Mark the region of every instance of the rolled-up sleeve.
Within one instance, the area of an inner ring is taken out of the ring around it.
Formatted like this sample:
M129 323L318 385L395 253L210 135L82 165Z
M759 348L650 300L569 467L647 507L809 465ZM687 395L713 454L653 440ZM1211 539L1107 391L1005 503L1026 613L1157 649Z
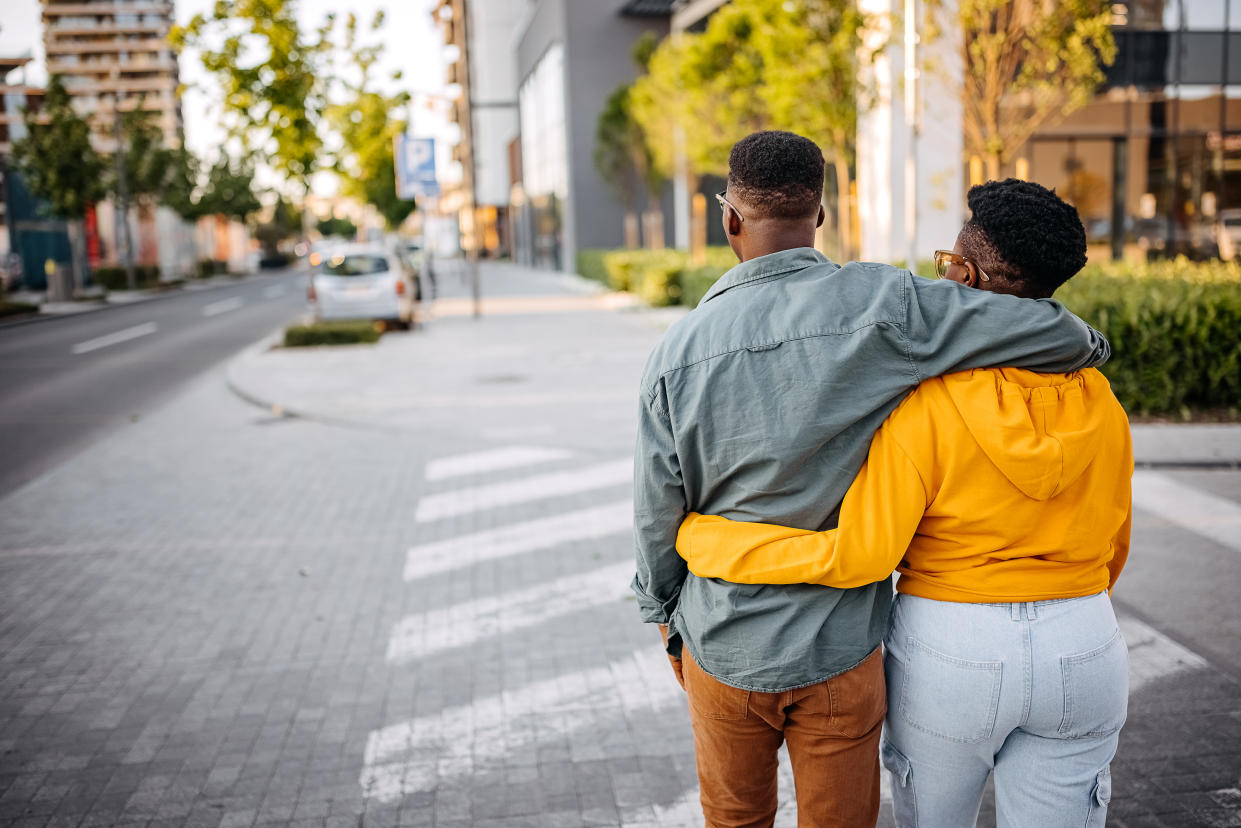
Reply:
M667 624L673 614L688 569L676 550L677 531L688 511L671 422L661 392L650 396L643 394L639 409L634 480L634 528L636 555L636 573L632 584L644 622Z

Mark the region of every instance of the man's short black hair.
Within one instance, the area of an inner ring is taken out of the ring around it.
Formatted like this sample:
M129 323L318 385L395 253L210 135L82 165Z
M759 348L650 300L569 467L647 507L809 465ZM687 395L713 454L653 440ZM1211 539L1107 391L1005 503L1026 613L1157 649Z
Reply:
M824 157L818 146L807 138L785 131L765 131L752 134L737 142L730 152L728 185L731 192L759 217L772 218L802 219L816 215L822 199L824 175Z
M1043 297L1049 296L1084 266L1087 260L1085 231L1075 208L1058 197L1055 192L1035 183L1011 178L1001 181L992 181L972 187L966 198L972 215L962 230L963 240L981 260L990 260L999 277L1024 288L1023 292L1029 295Z

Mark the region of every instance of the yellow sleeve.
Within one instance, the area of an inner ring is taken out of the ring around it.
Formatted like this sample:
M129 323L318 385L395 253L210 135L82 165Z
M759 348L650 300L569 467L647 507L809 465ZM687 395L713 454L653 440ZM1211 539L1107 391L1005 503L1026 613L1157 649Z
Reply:
M857 587L888 578L904 555L927 506L928 494L917 468L885 427L880 429L872 443L868 459L843 500L837 529L819 532L768 524L732 521L722 517L692 513L682 522L677 538L677 550L695 576L725 579L733 583L770 584L810 583L841 588Z

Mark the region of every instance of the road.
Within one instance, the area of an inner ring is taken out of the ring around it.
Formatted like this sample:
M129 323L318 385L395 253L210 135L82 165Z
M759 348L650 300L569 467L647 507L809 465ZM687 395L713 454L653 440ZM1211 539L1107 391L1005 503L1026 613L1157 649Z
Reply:
M0 496L20 487L117 426L138 419L175 393L185 382L294 317L304 305L304 277L293 271L284 271L219 287L214 285L96 311L0 327L0 457Z
M218 372L205 371L144 409L139 422L93 433L76 453L0 499L0 825L127 825L229 828L266 825L455 828L689 828L702 823L686 704L650 627L640 624L628 585L632 564L631 469L638 375L660 331L657 312L615 312L563 302L514 304L506 314L442 316L412 334L388 334L376 347L275 352L258 357L305 370L291 388L330 381L340 417L280 416L237 399ZM1113 771L1110 826L1241 826L1241 476L1235 469L1139 469L1132 554L1114 596L1132 660L1130 708ZM553 290L549 282L491 265L484 296ZM777 828L797 824L786 762ZM384 408L386 382L417 390ZM90 333L98 339L126 328L106 325ZM132 347L155 333L98 350ZM891 808L884 804L880 826L892 827Z

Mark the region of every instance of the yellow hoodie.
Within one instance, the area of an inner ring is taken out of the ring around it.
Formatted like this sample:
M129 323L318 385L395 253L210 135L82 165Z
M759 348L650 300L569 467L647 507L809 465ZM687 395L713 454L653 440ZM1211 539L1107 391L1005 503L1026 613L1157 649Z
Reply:
M1016 602L1091 595L1112 587L1126 559L1129 545L1133 461L1128 420L1104 377L1093 368L1068 375L1043 375L1019 369L979 369L926 380L892 413L874 437L866 463L843 500L837 529L820 532L692 514L682 523L676 546L694 574L741 583L813 583L845 588L879 581L899 570L898 592L954 602Z

